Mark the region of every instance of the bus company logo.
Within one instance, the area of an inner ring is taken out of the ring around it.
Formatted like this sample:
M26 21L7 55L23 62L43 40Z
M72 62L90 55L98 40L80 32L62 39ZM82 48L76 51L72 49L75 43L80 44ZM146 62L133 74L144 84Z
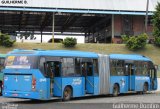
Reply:
M1 0L1 4L28 4L28 1L26 0Z
M8 77L6 75L4 78L5 81L8 81Z
M80 85L82 82L83 81L79 78L75 78L77 79L73 79L72 85Z
M149 80L149 77L137 77L134 79L139 80Z
M45 77L44 79L42 78L38 81L41 82L46 82L46 81Z

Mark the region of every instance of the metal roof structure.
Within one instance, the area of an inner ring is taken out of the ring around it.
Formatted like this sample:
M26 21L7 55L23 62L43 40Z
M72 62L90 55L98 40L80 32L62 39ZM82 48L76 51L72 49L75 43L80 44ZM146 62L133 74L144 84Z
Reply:
M0 11L0 30L13 32L16 31L40 31L42 30L44 32L52 32L52 25L53 19L52 21L53 15L53 13L45 12L36 12L12 11ZM89 28L98 26L98 23L102 24L102 23L107 22L111 16L109 15L105 15L79 14L59 13L55 13L55 28L55 32L62 32L60 33L67 32L83 32L88 31ZM102 26L104 25L100 25Z
M147 0L109 0L22 0L1 0L0 6L2 6L0 9L0 10L4 10L5 8L5 6L7 6L6 10L10 10L10 9L20 11L21 9L25 11L44 11L49 12L53 11L60 12L64 11L65 12L77 12L79 11L81 13L95 13L96 11L96 10L100 12L98 13L104 13L104 15L106 11L121 11L122 13L126 11L127 12L131 12L129 11L136 12L145 12L146 10L146 8ZM155 7L156 5L160 0L149 0L149 11L155 11ZM55 9L57 10L52 10ZM15 8L16 7L18 8ZM70 9L72 10L69 10Z
M44 32L48 32L52 33L53 27L53 13L55 13L54 22L54 32L58 32L62 34L66 32L83 33L85 33L90 34L91 32L98 31L111 24L111 20L112 14L121 15L139 15L143 16L146 15L146 10L147 0L0 0L0 30L4 32L5 33L14 33L18 31L20 32L27 31L34 32L39 31L39 35L43 30L43 34L48 34ZM149 11L148 15L152 15L155 10L156 5L160 0L149 0Z

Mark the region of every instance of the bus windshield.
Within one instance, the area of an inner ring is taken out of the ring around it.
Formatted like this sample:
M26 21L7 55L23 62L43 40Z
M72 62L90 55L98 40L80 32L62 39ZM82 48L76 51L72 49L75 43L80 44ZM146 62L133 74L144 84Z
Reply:
M38 57L34 56L8 56L6 59L6 64L5 68L7 69L11 68L22 69L32 69L30 68L34 69L37 68L38 64L37 66L38 61Z

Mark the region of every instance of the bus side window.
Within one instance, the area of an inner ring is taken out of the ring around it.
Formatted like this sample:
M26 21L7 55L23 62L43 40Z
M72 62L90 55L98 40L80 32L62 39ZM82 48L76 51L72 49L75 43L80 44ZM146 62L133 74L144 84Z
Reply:
M148 74L148 62L143 62L142 66L143 64L142 69L142 75L147 76Z
M110 62L111 74L112 75L117 75L116 72L116 60L111 59Z
M117 60L117 64L116 68L118 76L119 75L124 75L124 61L122 60Z
M113 59L109 62L111 62L110 67L111 65L111 75L124 75L124 69L125 71L124 66L124 61L122 60L115 60Z
M74 67L74 59L72 58L63 58L62 68L63 70L63 76L75 76Z
M140 61L136 61L134 62L135 68L135 75L141 75L142 73L142 62Z

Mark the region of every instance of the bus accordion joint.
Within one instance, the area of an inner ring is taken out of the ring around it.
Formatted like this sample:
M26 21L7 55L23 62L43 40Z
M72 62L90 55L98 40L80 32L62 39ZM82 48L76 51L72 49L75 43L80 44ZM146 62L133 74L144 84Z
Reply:
M34 90L35 92L36 86L36 79L33 75L32 78L32 90Z

